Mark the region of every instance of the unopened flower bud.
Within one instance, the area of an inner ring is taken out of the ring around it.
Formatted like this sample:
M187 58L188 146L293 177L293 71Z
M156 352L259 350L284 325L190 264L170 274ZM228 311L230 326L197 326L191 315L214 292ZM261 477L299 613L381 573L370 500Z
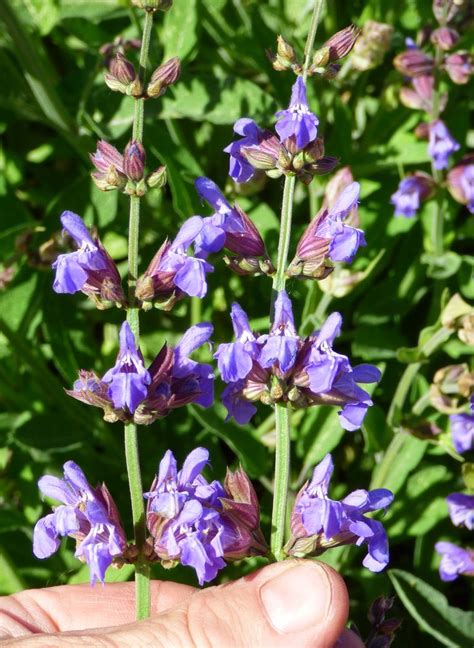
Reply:
M436 45L440 47L443 51L448 51L454 47L459 40L459 33L454 29L447 27L441 27L432 32L431 37L431 42Z
M155 98L163 95L169 86L174 84L179 78L181 70L181 65L179 57L173 57L154 70L147 88L147 95L152 98Z
M173 5L173 0L132 0L132 4L147 11L155 11L157 10L166 11Z
M410 77L414 77L431 74L434 68L434 59L418 49L409 49L396 56L393 62L396 69L403 74Z
M275 156L268 152L262 150L256 147L241 147L240 152L244 157L254 168L264 170L266 171L275 168L277 160Z
M121 53L117 53L110 63L108 71L103 77L107 85L111 90L121 92L130 96L140 96L142 93L142 86L138 78L134 67Z
M296 65L298 65L296 53L293 47L280 35L277 38L277 53L275 54L270 50L266 51L267 56L272 63L273 68L278 71L284 71L292 68Z
M393 31L393 27L390 25L369 20L362 26L362 33L355 44L351 61L354 68L360 71L368 70L376 67L381 64L384 56L390 47Z
M146 178L146 182L149 187L152 188L162 189L166 184L167 182L167 171L166 166L160 166L155 170Z
M456 84L461 85L467 84L474 71L474 68L472 64L472 58L470 54L466 52L456 52L446 57L444 61L444 67L451 80Z
M323 73L321 74L322 78L323 78L327 80L331 80L336 77L341 68L340 64L334 63L330 63L325 69Z
M430 129L429 124L425 122L422 122L415 128L414 133L417 138L421 140L427 140L429 139L429 135Z
M326 46L321 47L323 48L318 49L315 53L313 57L312 63L312 67L317 68L322 67L320 68L325 68L330 61L330 48Z
M328 62L336 62L347 55L352 49L361 32L356 26L351 25L339 31L335 34L324 44L322 49L329 49L329 55ZM326 64L320 63L316 65L324 65Z
M464 0L433 0L433 6L432 4L433 13L437 21L442 25L449 23L455 16L459 11L464 3Z
M458 202L466 205L470 213L474 213L474 155L466 156L450 170L447 176L447 187L454 199Z
M137 182L143 178L144 169L146 157L145 151L143 145L139 142L135 140L131 140L127 145L124 152L124 171L127 177L132 181Z

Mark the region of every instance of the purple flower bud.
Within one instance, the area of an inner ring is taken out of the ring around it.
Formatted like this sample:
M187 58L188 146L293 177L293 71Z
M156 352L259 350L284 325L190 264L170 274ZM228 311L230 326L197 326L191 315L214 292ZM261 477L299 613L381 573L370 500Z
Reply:
M361 32L361 30L354 25L351 25L339 31L328 39L324 44L322 48L328 48L329 52L329 62L335 62L346 56L352 49Z
M412 48L403 52L396 56L393 62L396 69L405 76L414 77L425 75L431 75L434 69L434 59L418 49Z
M470 530L474 530L474 496L472 496L460 493L451 493L446 499L448 506L450 518L455 526L463 526Z
M126 540L115 503L105 485L92 488L87 481L81 468L71 460L64 464L64 479L46 475L40 479L38 484L42 494L62 503L55 507L54 512L40 519L36 524L33 536L33 552L37 558L47 558L58 550L61 536L72 536L77 542L75 556L89 565L91 584L99 580L103 582L107 568L111 565L114 559L122 555L126 547Z
M422 201L432 194L435 186L434 180L429 175L422 172L416 172L416 173L401 180L397 191L392 195L391 202L395 207L395 216L403 216L407 218L415 216L419 208Z
M104 79L107 85L111 90L121 92L130 96L138 97L141 96L143 90L141 82L137 76L134 66L126 59L124 55L118 52L110 62L108 72L104 74Z
M450 192L456 201L467 206L470 213L474 214L474 156L470 155L465 157L450 170L447 176L447 185Z
M91 174L93 179L98 188L104 191L118 189L123 189L127 180L123 166L123 155L114 147L103 140L100 140L97 145L96 153L90 155L90 158L97 171Z
M125 175L132 181L137 182L143 178L146 156L145 150L143 146L139 141L131 140L127 145L124 152L124 158L123 167Z
M412 87L403 87L400 91L400 100L406 107L419 110L423 110L428 113L432 112L432 106L434 79L432 75L422 75L412 79ZM440 95L439 102L440 113L444 110L447 102L447 93Z
M302 77L298 77L292 89L292 93L288 109L276 113L277 121L275 128L282 144L296 152L302 150L317 138L317 133L318 119L310 110L307 102L306 93L306 87Z
M448 542L438 542L435 546L436 552L441 555L442 559L439 568L440 576L443 581L453 581L460 575L474 576L474 551L460 547Z
M179 77L181 72L181 65L179 57L173 57L157 68L153 72L147 88L147 96L154 98L162 96L166 91L169 86L175 84Z
M332 456L328 454L314 470L311 482L305 484L298 494L291 516L291 525L292 535L285 549L289 554L298 556L311 554L316 555L331 547L349 544L361 544L366 541L368 548L368 553L363 562L364 566L376 573L387 566L389 559L388 543L385 531L381 523L363 514L386 508L393 502L393 494L387 489L377 489L372 491L358 490L351 493L341 501L332 500L328 495L328 489L333 470Z
M224 557L228 560L240 560L248 556L266 554L267 548L265 540L260 528L260 509L258 499L252 484L244 470L240 467L234 472L227 470L224 486L227 496L220 499L226 518L232 522L235 530L235 536L232 542L225 549Z
M55 292L72 294L81 291L90 297L100 307L106 302L126 303L121 284L120 276L114 262L103 247L98 238L93 238L80 217L73 212L65 211L60 218L65 231L74 241L78 249L73 252L59 255L52 265L56 272L53 288Z
M440 27L432 32L430 39L433 44L436 45L446 52L455 47L460 37L458 32L454 29L444 26L445 27Z
M443 122L440 120L430 123L428 153L433 160L434 167L439 170L446 168L449 162L449 156L460 148L459 143L453 138Z
M444 67L451 80L456 84L461 85L467 84L474 71L474 67L472 63L472 58L470 54L465 52L456 52L446 57L444 61Z
M450 416L451 431L453 444L456 451L461 454L474 448L474 415L465 413L463 414L456 414Z

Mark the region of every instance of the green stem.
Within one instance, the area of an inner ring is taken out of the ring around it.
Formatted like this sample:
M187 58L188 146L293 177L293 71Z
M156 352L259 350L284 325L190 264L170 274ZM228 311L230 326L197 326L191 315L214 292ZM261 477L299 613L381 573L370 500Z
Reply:
M137 428L134 424L125 425L125 450L128 478L131 497L132 515L135 542L138 553L135 569L136 615L137 619L147 618L150 614L150 568L145 556L146 540L146 525L139 457ZM139 346L139 312L135 298L135 290L138 273L138 259L140 208L140 197L133 194L130 198L128 255L128 285L129 307L127 311L127 320L134 335ZM153 20L153 12L146 12L139 62L139 78L144 84ZM132 136L134 140L142 142L144 125L144 98L137 98L135 102L134 109L133 132Z
M436 183L438 193L436 211L434 217L431 231L433 254L437 257L442 256L444 252L444 245L443 241L444 233L444 209L445 205L444 196L444 189L442 189L443 173L434 167L433 160L431 165L432 171L432 175ZM435 55L435 68L434 83L432 99L432 107L430 116L432 121L436 121L439 117L440 113L440 94L439 87L440 75L439 71L443 56L442 50L437 45Z
M290 413L286 403L275 403L275 416L276 438L274 492L272 516L271 550L276 560L282 560L285 556L283 549L286 525L286 516L290 467ZM285 176L281 213L280 231L278 247L276 272L273 279L272 306L271 310L273 318L274 304L279 292L285 288L288 256L291 234L293 203L296 180L296 176ZM324 0L315 0L310 28L305 47L305 59L302 78L306 81L311 56L322 7Z
M272 519L271 542L271 551L276 560L282 560L284 557L283 547L286 524L286 506L288 494L288 490L290 466L290 416L288 408L285 404L276 403L275 406L276 442L275 473Z
M281 213L280 231L279 238L277 258L277 268L273 280L273 287L274 291L279 291L284 289L286 281L286 271L291 232L292 217L294 192L296 180L296 176L286 176L284 186ZM273 298L276 299L276 293Z
M150 589L149 585L150 575L150 567L144 555L144 550L146 542L146 525L142 483L141 478L138 447L137 429L134 424L125 425L125 453L131 500L135 542L139 552L135 567L136 601L136 618L141 620L150 616Z
M319 24L322 7L324 3L324 0L316 0L314 7L309 31L305 47L304 54L303 80L306 82L310 61L318 25Z

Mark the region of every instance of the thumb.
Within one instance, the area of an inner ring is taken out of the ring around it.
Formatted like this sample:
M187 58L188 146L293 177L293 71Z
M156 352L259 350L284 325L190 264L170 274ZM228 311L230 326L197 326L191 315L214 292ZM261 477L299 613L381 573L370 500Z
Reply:
M315 561L289 560L284 562L270 565L246 577L231 583L194 592L181 603L147 620L110 629L102 629L89 636L92 645L100 637L116 646L154 646L160 648L207 648L224 646L228 648L239 647L253 648L297 646L303 648L328 648L334 645L342 631L347 617L348 607L347 591L341 577L325 564ZM80 638L87 639L82 633Z

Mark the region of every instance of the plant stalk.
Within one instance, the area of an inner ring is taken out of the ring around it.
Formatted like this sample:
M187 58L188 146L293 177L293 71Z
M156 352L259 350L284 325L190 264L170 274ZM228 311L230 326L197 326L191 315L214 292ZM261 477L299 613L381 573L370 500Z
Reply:
M125 450L127 470L131 499L132 515L135 542L138 552L135 568L136 619L146 619L150 614L150 567L145 556L146 534L146 524L139 456L137 427L133 424L125 425ZM128 285L129 307L127 311L127 320L139 347L139 312L135 298L135 290L138 273L138 255L140 212L140 197L133 194L130 198L128 255ZM144 82L153 21L153 12L146 12L139 62L139 79ZM144 98L135 98L132 138L142 143L144 126Z
M285 537L286 521L286 513L290 467L290 433L291 429L290 420L290 414L287 404L275 403L275 416L276 438L274 492L272 516L271 549L274 558L279 561L284 558L283 546ZM276 272L273 279L271 317L273 318L274 304L279 292L285 288L289 246L290 244L294 193L296 181L296 176L285 176L281 213L280 230L278 248ZM315 0L310 28L305 47L305 58L302 79L306 81L313 46L324 0Z

